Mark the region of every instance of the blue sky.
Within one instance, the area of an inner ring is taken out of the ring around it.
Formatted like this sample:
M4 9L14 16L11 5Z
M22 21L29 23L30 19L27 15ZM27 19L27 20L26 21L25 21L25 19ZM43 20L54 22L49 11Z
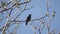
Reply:
M32 19L39 18L45 15L46 13L46 6L47 0L32 0L27 6L27 8L33 6L34 5L36 6L24 12L20 15L20 18L19 16L17 20L25 20L28 15L31 14L32 14ZM50 5L50 6L49 10L51 14L54 9L56 12L55 19L54 17L51 23L50 31L54 29L55 27L56 31L56 34L58 34L59 31L60 33L60 0L51 0ZM34 34L34 32L28 23L28 25L26 27L25 22L21 24L20 24L18 29L17 32L16 30L17 34ZM46 26L43 30L42 34L47 34L47 31L44 30L46 30ZM0 27L6 23L3 22L6 22L6 19L0 23L1 24ZM15 24L13 25L8 29L14 29L11 27L15 27ZM16 9L14 10L13 11L13 12L16 11L18 12L20 10ZM36 31L37 34L40 34L38 33L40 32ZM34 21L37 23L39 21ZM7 0L6 1L7 3ZM23 0L23 1L24 1L25 0ZM14 15L13 14L13 16L14 16ZM30 22L29 21L29 23L30 23Z

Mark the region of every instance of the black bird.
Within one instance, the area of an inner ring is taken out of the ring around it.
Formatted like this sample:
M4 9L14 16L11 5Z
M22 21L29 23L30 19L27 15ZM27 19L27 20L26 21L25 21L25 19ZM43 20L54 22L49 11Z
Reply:
M26 21L26 25L28 25L28 23L31 19L31 15L30 13L28 17L27 15Z

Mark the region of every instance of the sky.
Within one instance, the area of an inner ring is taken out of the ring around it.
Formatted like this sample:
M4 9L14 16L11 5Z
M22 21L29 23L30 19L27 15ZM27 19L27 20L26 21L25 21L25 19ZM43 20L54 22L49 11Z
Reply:
M31 0L31 2L30 3L28 3L27 8L28 8L34 5L34 7L28 10L27 10L24 12L17 18L17 20L21 20L24 21L29 14L32 14L32 16L31 16L32 18L31 19L36 19L36 18L40 18L46 14L46 3L47 3L47 0ZM50 2L50 8L49 8L50 15L52 12L54 10L56 12L55 17L52 20L50 25L50 31L52 31L55 28L56 29L56 34L58 34L60 32L60 0L51 0L51 2ZM17 34L34 34L34 32L33 29L30 27L30 24L27 25L26 27L25 22L19 25L19 28L17 29L17 31L16 30ZM6 19L5 19L0 23L1 24L0 27L5 24L6 21ZM46 27L43 30L42 34L47 34L47 30ZM19 11L18 9L14 9L12 14L16 11L17 13L15 16L17 16ZM13 29L13 27L15 27L16 24L14 24L8 30ZM39 32L38 31L36 31L36 34L39 34ZM34 23L38 23L39 21L36 21ZM9 0L6 0L7 3ZM22 8L24 8L24 4ZM22 3L24 0L22 0ZM12 15L12 17L15 15ZM14 19L15 17L13 18ZM5 1L5 0L4 0ZM30 23L30 22L29 22Z

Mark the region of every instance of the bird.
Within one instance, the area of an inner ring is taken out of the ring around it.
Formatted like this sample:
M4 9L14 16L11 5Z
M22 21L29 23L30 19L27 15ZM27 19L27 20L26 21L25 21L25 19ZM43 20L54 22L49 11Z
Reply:
M26 25L28 25L28 23L31 19L31 14L29 14L26 19Z
M56 12L54 11L53 10L52 17L54 18Z

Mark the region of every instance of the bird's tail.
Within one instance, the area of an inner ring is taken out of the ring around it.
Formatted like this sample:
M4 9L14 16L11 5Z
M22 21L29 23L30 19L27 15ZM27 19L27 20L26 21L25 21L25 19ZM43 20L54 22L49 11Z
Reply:
M27 25L28 25L27 21L26 24Z

